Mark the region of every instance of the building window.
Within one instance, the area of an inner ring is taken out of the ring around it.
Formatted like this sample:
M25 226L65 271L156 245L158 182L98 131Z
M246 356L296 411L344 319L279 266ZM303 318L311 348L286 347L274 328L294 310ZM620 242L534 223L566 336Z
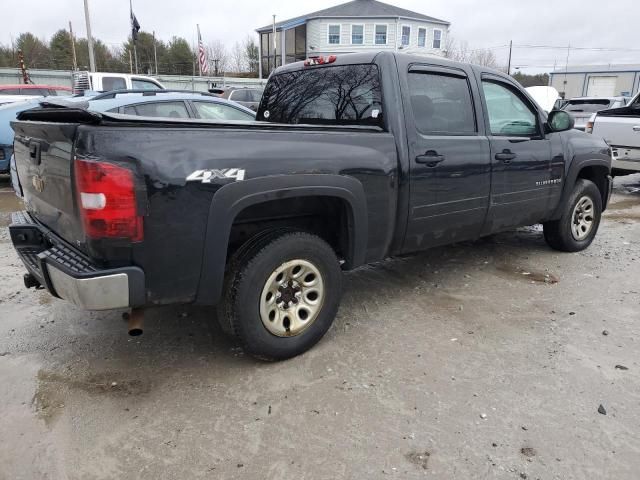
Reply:
M286 30L285 35L285 63L287 64L306 59L306 25L302 25L297 27Z
M418 31L418 46L421 47L425 47L426 45L426 40L427 30L424 28L419 28Z
M364 42L364 25L352 25L351 28L351 43L354 45L362 45Z
M378 45L386 45L387 43L387 25L376 25L375 28L375 44Z
M436 49L440 49L441 47L442 34L442 30L436 29L434 29L433 48Z
M339 25L329 25L328 28L328 43L331 44L340 44L341 30L341 26Z
M261 60L262 64L262 72L263 76L267 76L276 68L282 65L281 38L282 32L278 31L276 34L276 39L277 49L274 51L274 46L273 33L271 32L261 34L261 50L262 56Z
M402 27L401 44L403 46L409 46L410 42L411 31L411 27L407 25L403 25Z

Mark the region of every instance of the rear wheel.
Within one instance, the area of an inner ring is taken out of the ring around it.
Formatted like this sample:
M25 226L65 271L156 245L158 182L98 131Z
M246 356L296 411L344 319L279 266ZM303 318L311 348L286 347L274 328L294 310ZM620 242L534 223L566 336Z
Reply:
M218 317L224 328L237 338L248 353L265 360L279 360L299 355L317 343L331 326L337 312L342 290L342 275L338 260L332 248L323 240L317 236L301 232L280 232L262 235L245 248L241 248L230 262L226 279L224 299L218 308Z
M600 223L602 210L602 198L599 190L593 182L579 178L559 220L548 222L543 225L545 239L552 248L563 251L572 252L581 251L590 245L595 237Z

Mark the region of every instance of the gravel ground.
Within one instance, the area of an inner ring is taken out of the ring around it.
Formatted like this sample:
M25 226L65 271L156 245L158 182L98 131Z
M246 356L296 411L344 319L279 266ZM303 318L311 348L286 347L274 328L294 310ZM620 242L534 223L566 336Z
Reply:
M337 321L323 341L307 354L286 362L265 365L246 356L221 334L208 308L177 307L148 310L144 337L129 338L120 312L88 313L22 285L23 268L9 244L7 212L19 207L4 178L0 183L0 479L376 479L383 478L484 479L638 479L640 461L640 175L616 179L616 193L596 241L585 253L563 254L547 249L539 228L528 228L368 267L346 275L347 288Z

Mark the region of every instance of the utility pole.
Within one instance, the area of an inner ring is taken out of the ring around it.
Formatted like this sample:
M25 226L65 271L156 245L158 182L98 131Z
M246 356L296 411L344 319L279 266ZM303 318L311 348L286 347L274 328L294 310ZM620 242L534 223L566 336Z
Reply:
M72 52L73 70L77 72L77 58L75 46L75 41L71 21L69 21L69 27L70 37Z
M218 67L219 63L219 59L213 59L214 65L214 75L217 77L219 74Z
M570 52L570 44L569 42L567 49L567 53L565 66L565 70L563 84L563 92L561 92L561 95L564 100L566 98L567 80L567 73L569 60Z
M91 31L90 18L88 0L84 0L85 19L86 23L88 44L89 54L90 70L95 73L96 70L93 42Z
M509 49L508 65L507 70L507 74L510 75L511 66L512 54L512 48L513 44L512 40L510 40Z
M155 73L156 77L158 74L158 70L157 55L156 40L155 35L155 31L153 31L154 52Z
M129 60L130 68L130 74L133 74L133 66L131 53L131 49L128 49Z

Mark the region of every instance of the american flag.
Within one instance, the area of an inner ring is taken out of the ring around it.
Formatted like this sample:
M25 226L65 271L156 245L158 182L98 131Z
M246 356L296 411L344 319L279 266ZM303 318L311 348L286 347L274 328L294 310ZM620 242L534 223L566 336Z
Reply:
M201 36L199 26L198 27L198 58L201 77L203 74L207 75L209 67L208 62L206 50Z

